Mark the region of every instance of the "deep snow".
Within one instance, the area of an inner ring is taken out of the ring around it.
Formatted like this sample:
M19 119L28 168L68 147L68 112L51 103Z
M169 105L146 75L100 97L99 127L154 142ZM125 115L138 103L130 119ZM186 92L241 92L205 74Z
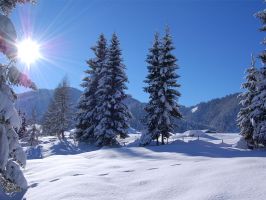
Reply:
M40 200L107 200L178 200L245 200L249 199L264 200L266 196L265 184L266 176L266 151L253 151L231 147L239 140L238 134L205 134L206 137L185 137L181 138L175 135L169 140L171 144L162 146L137 147L134 142L139 136L135 134L120 143L128 145L120 148L104 148L100 149L84 146L78 146L70 139L63 142L58 141L53 137L47 137L41 138L41 143L35 150L31 150L32 154L28 152L29 158L25 172L26 177L29 183L29 189L24 193L18 194L11 199ZM0 195L0 200L9 198ZM40 156L32 155L38 151Z

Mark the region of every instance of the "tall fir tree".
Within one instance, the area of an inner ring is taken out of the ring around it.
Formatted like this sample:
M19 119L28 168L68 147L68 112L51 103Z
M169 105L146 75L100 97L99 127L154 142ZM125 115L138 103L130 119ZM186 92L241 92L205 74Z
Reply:
M150 143L151 139L156 139L157 143L158 146L159 144L159 138L160 134L158 130L158 117L159 115L157 107L159 98L158 97L158 91L157 80L159 76L161 63L160 64L161 51L161 47L158 33L156 33L154 37L153 47L149 49L149 53L147 56L146 62L148 63L148 74L145 81L144 81L147 85L144 89L145 92L149 93L149 101L145 108L147 114L144 119L147 126L148 136L146 139L142 138L142 145L144 145Z
M72 112L70 101L70 95L68 79L65 77L62 81L58 88L57 88L55 92L54 99L56 106L57 128L57 132L62 139L66 138L65 137L64 133L70 128L70 124L72 115L71 110Z
M78 108L77 118L76 133L76 138L81 141L86 141L91 143L95 143L95 138L94 133L95 129L98 124L98 120L95 118L98 114L98 110L96 108L97 103L99 99L96 94L98 89L99 81L100 76L99 75L101 70L107 63L107 45L106 40L103 34L101 34L97 42L96 46L91 48L95 55L95 57L87 61L87 63L90 68L84 72L88 75L83 79L83 83L80 85L85 89L79 101Z
M126 84L125 84L128 80L125 71L125 66L122 62L120 44L116 34L113 33L110 46L108 50L108 57L107 64L101 69L100 74L99 85L96 94L98 99L96 108L98 112L97 118L98 124L95 130L96 145L100 146L117 144L116 137L119 136L123 138L127 137L127 130L129 127L129 121L131 114L126 105L122 102L126 97L124 90L127 89Z
M169 28L166 28L165 35L159 45L157 36L155 34L155 40L153 48L150 51L147 61L149 65L148 68L149 74L145 82L149 84L145 89L150 95L150 100L146 109L148 113L147 117L148 125L148 132L150 128L152 132L147 134L151 136L149 137L152 139L156 138L158 143L158 136L161 135L161 143L164 144L164 139L169 137L174 128L173 123L174 118L180 119L182 116L179 110L179 106L177 102L180 95L177 89L181 86L176 82L180 75L177 75L176 71L178 67L176 63L177 59L175 57L172 53L174 49L172 38L169 31ZM157 54L159 48L159 59ZM148 140L144 142L148 143Z
M257 94L257 87L259 71L257 69L255 65L255 59L252 54L252 59L250 69L249 67L246 71L246 82L242 84L242 88L246 91L239 95L241 108L237 116L237 122L240 129L240 134L249 142L247 143L253 144L253 137L254 129L252 123L252 115L251 115L253 110L252 105L253 99Z
M253 98L252 105L253 112L252 113L252 121L254 129L253 140L254 140L256 145L261 144L266 145L266 103L265 105L266 99L266 50L264 49L259 56L262 62L262 66L259 71L259 75L258 79L257 88L258 91L256 96ZM263 32L264 32L266 31L266 10L257 13L256 16L260 19L262 23L262 27L259 29ZM263 43L264 45L266 44L266 40L264 37Z
M69 91L69 86L67 78L64 78L62 81L55 90L54 93L53 97L46 113L45 116L43 124L44 126L44 131L47 131L48 134L56 134L60 140L60 138L64 139L64 132L68 130L70 126L71 118L71 110Z

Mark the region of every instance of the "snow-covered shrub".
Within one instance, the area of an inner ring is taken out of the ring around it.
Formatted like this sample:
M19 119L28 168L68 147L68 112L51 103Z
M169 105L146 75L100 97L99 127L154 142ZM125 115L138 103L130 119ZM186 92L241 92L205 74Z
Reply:
M202 137L206 136L206 132L205 134L202 130L189 130L185 132L184 131L183 136L190 137Z
M151 143L152 139L151 134L146 133L148 132L143 132L141 135L140 139L139 140L139 145L141 146L145 146Z
M33 146L38 144L38 137L39 137L41 133L41 129L39 125L35 124L31 124L33 125L30 125L27 129L28 142L30 146Z

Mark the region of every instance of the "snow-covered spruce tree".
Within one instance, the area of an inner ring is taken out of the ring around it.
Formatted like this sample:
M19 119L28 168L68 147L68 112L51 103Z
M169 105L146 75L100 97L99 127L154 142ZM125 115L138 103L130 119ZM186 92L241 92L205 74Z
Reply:
M22 86L34 89L36 89L36 85L17 69L15 65L17 50L15 45L16 39L16 32L12 23L9 18L2 15L0 15L0 50L9 60L9 64L0 64L0 180L1 188L7 193L19 191L27 188L27 182L19 166L25 167L26 163L26 157L22 148L18 142L18 136L15 130L15 128L19 129L21 124L21 120L14 106L14 103L16 99L16 96L11 86ZM5 1L0 1L0 11L7 15L18 2L24 3L26 1L12 0L14 1L9 0Z
M125 84L128 80L125 71L125 67L122 61L121 55L120 44L116 34L113 34L112 37L111 42L108 53L108 58L107 65L104 65L99 75L100 76L98 88L96 92L97 100L97 104L96 106L98 114L96 120L99 122L94 132L96 139L96 145L98 146L113 145L117 144L116 137L119 136L123 138L127 137L127 130L129 127L129 121L131 114L126 105L122 102L126 97L124 90L127 89Z
M149 55L147 61L150 66L154 65L154 70L152 75L147 77L148 81L146 81L152 88L146 87L146 91L150 94L150 101L146 110L151 113L147 115L147 121L152 124L154 132L151 136L155 135L157 139L159 134L161 137L161 143L164 144L164 139L169 137L170 134L173 130L173 122L174 118L180 119L182 116L179 110L179 106L177 102L181 94L176 90L181 86L177 83L177 79L180 77L175 73L178 68L176 64L177 59L175 57L172 53L174 49L171 36L167 27L164 37L161 42L159 49L159 60L154 62L155 61L151 59L157 59L153 52L150 57ZM156 44L156 35L154 44ZM159 69L157 65L158 65L159 63Z
M260 68L257 86L257 91L258 89L257 95L253 98L252 103L252 110L253 108L252 117L252 121L254 129L253 140L254 140L256 145L261 144L266 145L266 103L265 105L266 99L266 50L264 50L259 56L262 62L263 66ZM261 29L260 30L264 32L266 31L266 10L257 13L256 15L261 21L263 25ZM266 40L264 37L263 43L264 45L266 44Z
M147 126L147 133L143 133L140 141L141 145L145 145L150 144L151 140L156 139L157 143L158 146L159 144L159 138L160 134L158 130L158 117L159 115L157 107L159 99L158 96L158 91L157 80L159 76L160 64L160 56L161 52L160 47L159 35L157 32L154 37L153 47L149 49L149 53L147 57L146 61L148 64L148 74L145 81L144 81L147 85L144 89L145 92L149 93L149 101L145 108L147 114L144 120Z
M250 69L249 67L246 71L246 82L242 84L242 88L246 91L239 95L241 108L238 114L237 119L238 125L240 129L240 134L249 142L247 143L253 144L253 137L254 129L253 127L251 118L252 108L251 104L254 97L257 93L258 71L256 67L255 66L255 59L252 54L252 59Z
M107 45L106 40L103 34L101 34L95 46L91 48L96 57L89 60L88 59L87 64L91 68L85 71L86 75L81 86L85 89L79 100L77 117L76 132L75 134L77 139L80 141L84 141L92 143L96 142L95 141L94 132L96 125L97 127L98 120L95 119L98 114L96 107L97 102L99 99L96 94L98 89L99 81L100 76L99 75L101 70L107 63Z
M254 131L253 132L253 140L255 144L255 147L258 147L259 144L263 144L265 147L266 143L266 103L265 105L266 99L266 68L262 67L259 71L257 81L257 92L253 99L252 98L251 108L252 112L251 113L251 120Z
M52 99L47 111L43 124L44 128L44 131L48 131L46 132L50 134L56 134L60 140L60 138L64 139L64 132L68 130L70 126L71 116L71 109L69 91L69 86L67 78L64 78L62 81L55 90L54 92L53 99Z

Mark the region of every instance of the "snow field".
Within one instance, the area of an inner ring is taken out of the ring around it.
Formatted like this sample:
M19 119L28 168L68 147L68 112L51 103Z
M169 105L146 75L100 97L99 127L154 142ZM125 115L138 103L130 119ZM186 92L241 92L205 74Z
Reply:
M98 149L87 149L85 153L73 154L70 150L71 155L57 155L63 152L64 144L57 146L56 151L45 150L46 154L43 159L34 159L28 160L27 166L25 174L30 186L24 197L26 200L62 200L88 200L134 200L138 199L151 200L160 200L164 199L171 200L230 200L228 199L241 200L252 199L261 200L265 199L266 192L264 187L266 178L266 165L265 152L244 150L232 148L232 144L239 140L239 136L235 134L206 134L214 138L204 138L201 140L190 138L190 140L184 142L179 140L167 145L161 146L139 147L106 148ZM54 138L41 138L46 143L44 148L54 148L54 145L58 145L58 141L53 144L48 142ZM222 145L219 141L222 136L224 142ZM136 136L132 135L128 140L133 137L132 143ZM220 139L215 140L216 137Z

